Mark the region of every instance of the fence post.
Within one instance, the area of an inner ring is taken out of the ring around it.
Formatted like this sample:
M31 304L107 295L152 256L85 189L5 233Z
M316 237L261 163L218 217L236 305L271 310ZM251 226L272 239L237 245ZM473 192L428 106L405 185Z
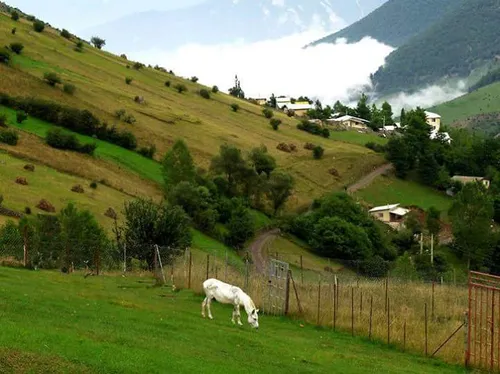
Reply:
M27 229L27 225L25 225L23 229L23 253L24 251L23 257L24 267L26 268L28 265L28 250Z
M317 313L317 324L319 327L320 323L320 313L321 295L321 277L320 275L318 286L318 296Z
M362 316L363 308L363 294L361 289L360 291L360 317Z
M388 305L388 278L389 276L388 273L385 282L385 313L387 313Z
M432 284L432 290L431 307L431 319L434 319L435 317L435 281L433 281Z
M124 243L124 258L123 267L123 271L125 274L127 269L126 267L127 251L126 247L126 243Z
M227 283L227 277L228 261L228 253L226 249L225 254L225 266L224 275L224 279Z
M387 335L388 345L390 345L390 301L391 300L387 299Z
M211 255L207 254L206 270L206 279L210 278L209 277L209 270L210 256Z
M370 299L370 309L369 326L369 338L371 341L372 333L372 325L373 307L373 296L371 296Z
M403 350L405 353L406 349L406 325L407 323L405 319L403 329Z
M156 279L157 275L158 261L158 254L156 250L156 246L153 246L154 256L154 276Z
M351 286L351 335L354 336L354 288L355 287Z
M189 262L188 279L188 289L191 289L191 282L192 264L192 253L190 249L189 254Z
M428 354L428 318L427 307L427 303L425 303L425 356L429 355Z
M291 270L289 270L288 269L287 274L285 289L285 315L288 315L289 311L289 302L290 284Z
M335 276L333 288L334 292L333 309L333 326L334 332L336 329L336 321L337 303L337 287L336 276Z
M300 255L300 261L301 277L301 282L302 286L304 284L303 269L303 257L304 256Z

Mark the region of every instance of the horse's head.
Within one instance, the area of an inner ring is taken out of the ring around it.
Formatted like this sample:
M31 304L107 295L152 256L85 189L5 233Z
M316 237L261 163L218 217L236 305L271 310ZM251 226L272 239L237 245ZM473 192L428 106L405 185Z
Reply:
M253 328L257 329L259 328L258 315L259 309L253 309L251 313L248 316L248 322Z

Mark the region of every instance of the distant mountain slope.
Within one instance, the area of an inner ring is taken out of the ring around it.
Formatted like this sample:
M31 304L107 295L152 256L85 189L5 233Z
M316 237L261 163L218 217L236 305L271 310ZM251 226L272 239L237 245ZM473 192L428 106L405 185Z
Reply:
M389 0L389 1L359 21L340 31L315 42L312 45L323 43L333 43L339 38L345 38L350 42L357 42L366 36L370 36L386 44L397 47L403 44L412 37L423 31L446 14L449 10L457 4L457 0Z
M341 1L325 0L288 0L284 1L268 0L209 0L200 4L181 9L166 11L150 11L128 15L112 22L83 31L83 36L90 37L95 34L107 39L107 47L116 52L124 53L152 48L165 49L173 49L189 43L210 44L218 44L243 40L250 42L278 38L308 29L312 26L320 26L327 30L339 29L362 17L362 12L369 12L387 0L345 0Z
M472 71L494 61L500 54L500 34L498 30L498 22L500 18L500 2L496 0L462 0L459 5L423 33L415 37L395 51L387 58L386 65L380 68L373 77L378 93L386 94L410 90L434 83L443 78L467 78Z

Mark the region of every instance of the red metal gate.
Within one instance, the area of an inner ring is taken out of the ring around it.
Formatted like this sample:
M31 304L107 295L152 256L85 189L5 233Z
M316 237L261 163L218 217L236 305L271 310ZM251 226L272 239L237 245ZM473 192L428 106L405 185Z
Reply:
M465 361L466 366L471 366L492 371L500 371L500 277L478 272L469 272L469 289L468 324L466 344Z

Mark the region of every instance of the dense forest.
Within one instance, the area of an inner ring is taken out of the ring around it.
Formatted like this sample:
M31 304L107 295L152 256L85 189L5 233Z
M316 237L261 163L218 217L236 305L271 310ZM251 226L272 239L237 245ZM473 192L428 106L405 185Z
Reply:
M500 16L500 8L497 0L470 0L462 2L438 22L414 38L394 52L387 58L386 65L380 68L373 77L376 85L377 91L383 94L387 94L414 89L424 85L434 83L441 78L468 77L472 70L492 61L500 54L500 36L497 27ZM420 14L415 20L423 18Z
M492 69L485 75L475 84L473 85L469 88L469 92L472 92L489 85L500 81L500 67L494 67L496 68Z
M337 38L345 38L350 42L357 42L368 35L384 43L395 47L399 47L405 43L412 37L424 31L430 26L444 16L458 2L455 0L389 0L389 1L359 21L336 33L328 36L312 44L314 45L325 43L334 43Z

